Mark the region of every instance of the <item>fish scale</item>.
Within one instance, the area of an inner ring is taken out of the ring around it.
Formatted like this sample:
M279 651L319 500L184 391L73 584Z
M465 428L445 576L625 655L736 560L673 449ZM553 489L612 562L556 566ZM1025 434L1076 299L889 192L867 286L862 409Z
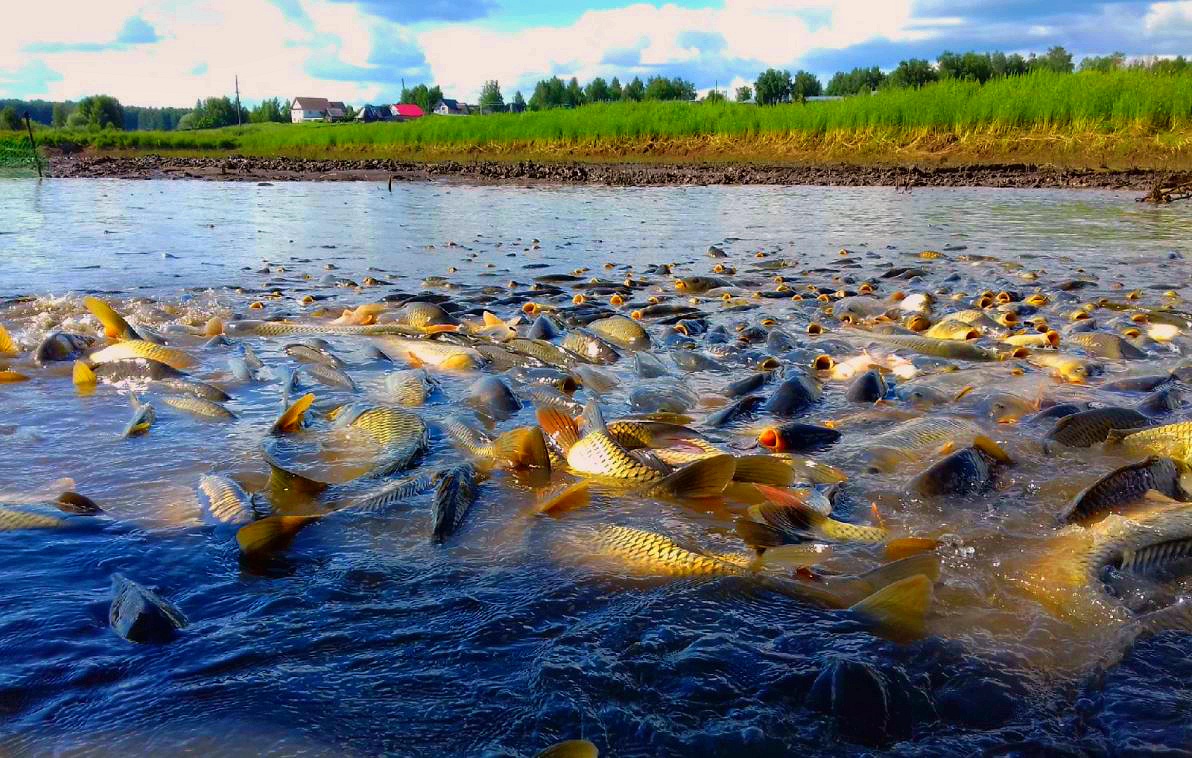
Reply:
M138 358L159 362L177 370L184 370L194 365L194 359L180 350L141 340L129 340L114 344L91 353L89 358L94 365Z
M378 406L363 411L351 422L350 426L362 430L384 449L379 461L370 472L369 476L380 476L407 468L413 459L425 451L429 444L429 430L421 418L414 414L393 408Z
M58 528L66 524L66 519L11 507L0 507L0 531L6 531L28 529Z
M249 523L260 516L252 497L236 482L227 477L215 475L202 475L197 490L201 514L206 521L224 524L239 525Z
M676 577L701 577L741 575L747 573L744 568L719 559L685 549L663 535L618 525L606 525L597 528L592 535L591 542L583 541L593 553L620 560L629 568L638 572L656 575L660 574Z
M1120 436L1119 441L1123 448L1131 453L1157 455L1168 457L1188 463L1192 463L1192 420L1150 428Z
M567 463L573 470L588 474L638 482L651 482L660 480L670 472L661 467L652 467L632 456L606 433L598 431L593 431L584 436L567 453Z

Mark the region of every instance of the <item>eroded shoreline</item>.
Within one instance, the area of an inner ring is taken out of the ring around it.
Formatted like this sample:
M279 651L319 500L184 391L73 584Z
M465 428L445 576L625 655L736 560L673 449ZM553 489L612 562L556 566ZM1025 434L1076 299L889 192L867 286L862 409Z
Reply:
M485 184L547 184L629 186L773 185L1036 188L1150 190L1159 180L1192 180L1192 172L1170 172L1147 169L1111 170L1076 169L1023 163L924 167L920 166L800 165L736 163L647 164L623 163L460 161L415 162L386 159L310 159L279 157L194 157L147 155L58 154L50 157L48 175L63 178L175 179L230 181L423 181L430 180Z

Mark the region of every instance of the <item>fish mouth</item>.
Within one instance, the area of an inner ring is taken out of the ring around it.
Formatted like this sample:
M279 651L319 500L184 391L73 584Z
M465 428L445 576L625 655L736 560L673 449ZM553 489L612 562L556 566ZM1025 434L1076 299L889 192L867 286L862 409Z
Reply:
M763 447L777 451L779 447L780 441L777 430L773 428L766 428L758 435L758 443Z

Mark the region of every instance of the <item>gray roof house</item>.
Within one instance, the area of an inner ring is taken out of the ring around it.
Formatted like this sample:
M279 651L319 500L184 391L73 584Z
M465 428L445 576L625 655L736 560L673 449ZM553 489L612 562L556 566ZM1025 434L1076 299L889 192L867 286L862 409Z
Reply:
M432 111L439 115L468 115L469 111L467 105L456 100L445 98L437 103Z

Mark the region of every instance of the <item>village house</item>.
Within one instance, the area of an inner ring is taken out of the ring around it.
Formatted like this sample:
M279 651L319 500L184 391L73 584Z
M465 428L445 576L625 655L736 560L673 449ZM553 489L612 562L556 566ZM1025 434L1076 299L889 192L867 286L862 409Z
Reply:
M422 108L416 104L406 103L398 103L389 107L393 118L399 121L405 121L417 119L426 115Z
M292 99L291 112L291 123L298 123L312 121L321 121L326 119L329 103L326 98L302 97L296 97Z
M453 99L443 99L432 109L435 114L447 116L460 116L469 114L468 106L465 104Z
M327 116L329 120L341 120L346 116L347 106L342 101L329 101L328 103Z

